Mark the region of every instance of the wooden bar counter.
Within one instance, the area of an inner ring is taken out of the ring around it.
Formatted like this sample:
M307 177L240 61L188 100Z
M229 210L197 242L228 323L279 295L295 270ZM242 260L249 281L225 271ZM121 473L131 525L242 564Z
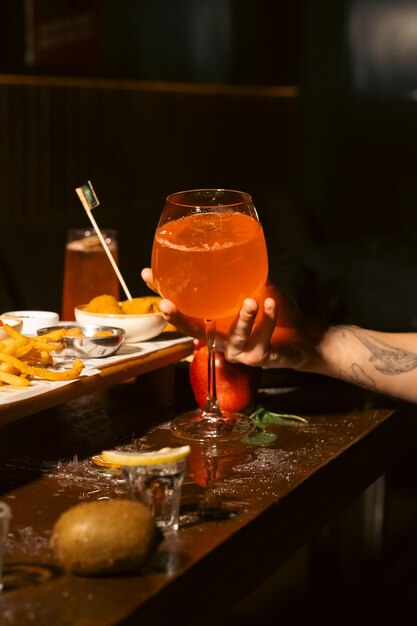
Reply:
M213 624L307 542L357 496L414 449L417 438L417 420L414 408L381 401L365 408L363 394L347 385L327 384L313 377L306 387L303 378L293 387L277 386L259 394L262 405L273 411L302 415L307 420L268 427L278 438L267 445L232 443L213 447L192 443L181 506L182 524L177 533L167 534L152 561L137 575L101 578L74 576L63 571L49 546L51 530L60 513L79 502L127 495L118 470L108 472L94 465L90 457L109 447L143 445L155 447L184 444L172 436L167 424L178 411L193 405L184 362L175 366L177 393L175 406L158 407L148 393L147 375L85 395L0 427L1 470L0 475L1 498L11 506L12 517L5 569L5 587L0 595L0 621L1 625L108 626L135 624Z

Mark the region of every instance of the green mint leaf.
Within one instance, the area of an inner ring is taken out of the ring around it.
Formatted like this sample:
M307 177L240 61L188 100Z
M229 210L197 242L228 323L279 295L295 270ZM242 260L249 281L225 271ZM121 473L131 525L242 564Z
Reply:
M259 405L252 414L251 417L255 422L256 427L263 429L266 424L276 424L283 425L288 423L288 421L298 421L306 423L307 421L306 419L296 415L288 414L280 414L267 411L264 407Z
M254 445L265 445L277 439L277 435L266 431L267 425L288 425L288 422L294 421L307 422L306 418L290 414L280 414L270 412L260 405L258 405L255 410L250 416L254 423L256 430L255 435L247 435L241 439L242 443Z
M265 431L261 431L256 434L251 436L247 435L241 439L242 443L253 445L264 445L268 444L277 439L277 434L271 433Z

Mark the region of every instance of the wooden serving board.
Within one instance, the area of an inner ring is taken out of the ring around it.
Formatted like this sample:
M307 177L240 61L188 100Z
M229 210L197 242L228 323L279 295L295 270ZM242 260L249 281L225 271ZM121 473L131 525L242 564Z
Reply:
M80 377L74 381L54 382L39 380L34 380L29 387L22 390L16 388L0 387L0 425L7 423L69 401L73 399L122 382L126 380L173 364L190 355L193 350L193 342L191 338L175 335L171 338L168 333L164 333L155 340L138 344L123 345L119 352L114 356L84 362L85 367Z

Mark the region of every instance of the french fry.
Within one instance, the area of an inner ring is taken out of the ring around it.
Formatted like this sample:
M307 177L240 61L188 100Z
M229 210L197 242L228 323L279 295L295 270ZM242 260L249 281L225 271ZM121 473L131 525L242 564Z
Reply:
M27 355L32 351L32 347L29 342L25 344L20 347L18 346L14 351L14 356L21 359ZM7 349L3 351L7 353Z
M63 348L63 344L61 343L53 342L55 343L49 342L44 341L46 342L41 341L37 338L30 338L29 341L30 345L34 348L38 350L45 351L50 351L59 350Z
M47 367L45 366L53 365L53 358L50 353L46 352L37 352L32 350L21 360L29 365L38 366L36 365Z
M29 384L29 380L25 376L8 373L0 370L0 381L8 384L12 386L23 387L27 387Z
M46 343L52 342L56 342L63 338L66 334L66 330L67 329L63 328L61 329L57 329L36 337L36 341Z
M19 349L23 349L27 344L27 340L22 336L22 337L15 339L11 340L6 346L5 345L2 351L3 351L10 354L15 354Z
M16 371L15 367L6 362L2 362L1 364L0 362L0 371L10 373L16 373Z
M3 361L15 367L19 371L28 375L52 381L60 381L73 380L79 376L84 366L81 360L78 359L73 362L71 369L62 371L52 371L45 368L32 366L25 363L12 355L2 352L0 355L0 361Z

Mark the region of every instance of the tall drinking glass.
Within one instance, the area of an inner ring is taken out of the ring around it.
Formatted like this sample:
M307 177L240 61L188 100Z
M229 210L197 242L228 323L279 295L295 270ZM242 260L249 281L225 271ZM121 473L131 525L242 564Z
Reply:
M75 320L74 308L79 305L86 304L97 295L107 294L119 299L119 282L116 274L96 233L91 228L72 228L68 230L65 253L61 319L65 321ZM102 234L117 264L118 261L118 251L116 231L112 229L103 229Z
M197 409L180 416L173 421L172 430L179 437L192 440L225 441L242 437L253 429L252 420L243 414L221 411L217 403L215 376L215 346L216 322L236 314L246 296L256 297L266 283L268 269L268 258L263 230L250 194L239 191L219 189L201 189L179 192L168 196L155 233L152 255L153 277L161 295L174 303L183 314L205 320L208 354L208 381L207 400L204 409Z

